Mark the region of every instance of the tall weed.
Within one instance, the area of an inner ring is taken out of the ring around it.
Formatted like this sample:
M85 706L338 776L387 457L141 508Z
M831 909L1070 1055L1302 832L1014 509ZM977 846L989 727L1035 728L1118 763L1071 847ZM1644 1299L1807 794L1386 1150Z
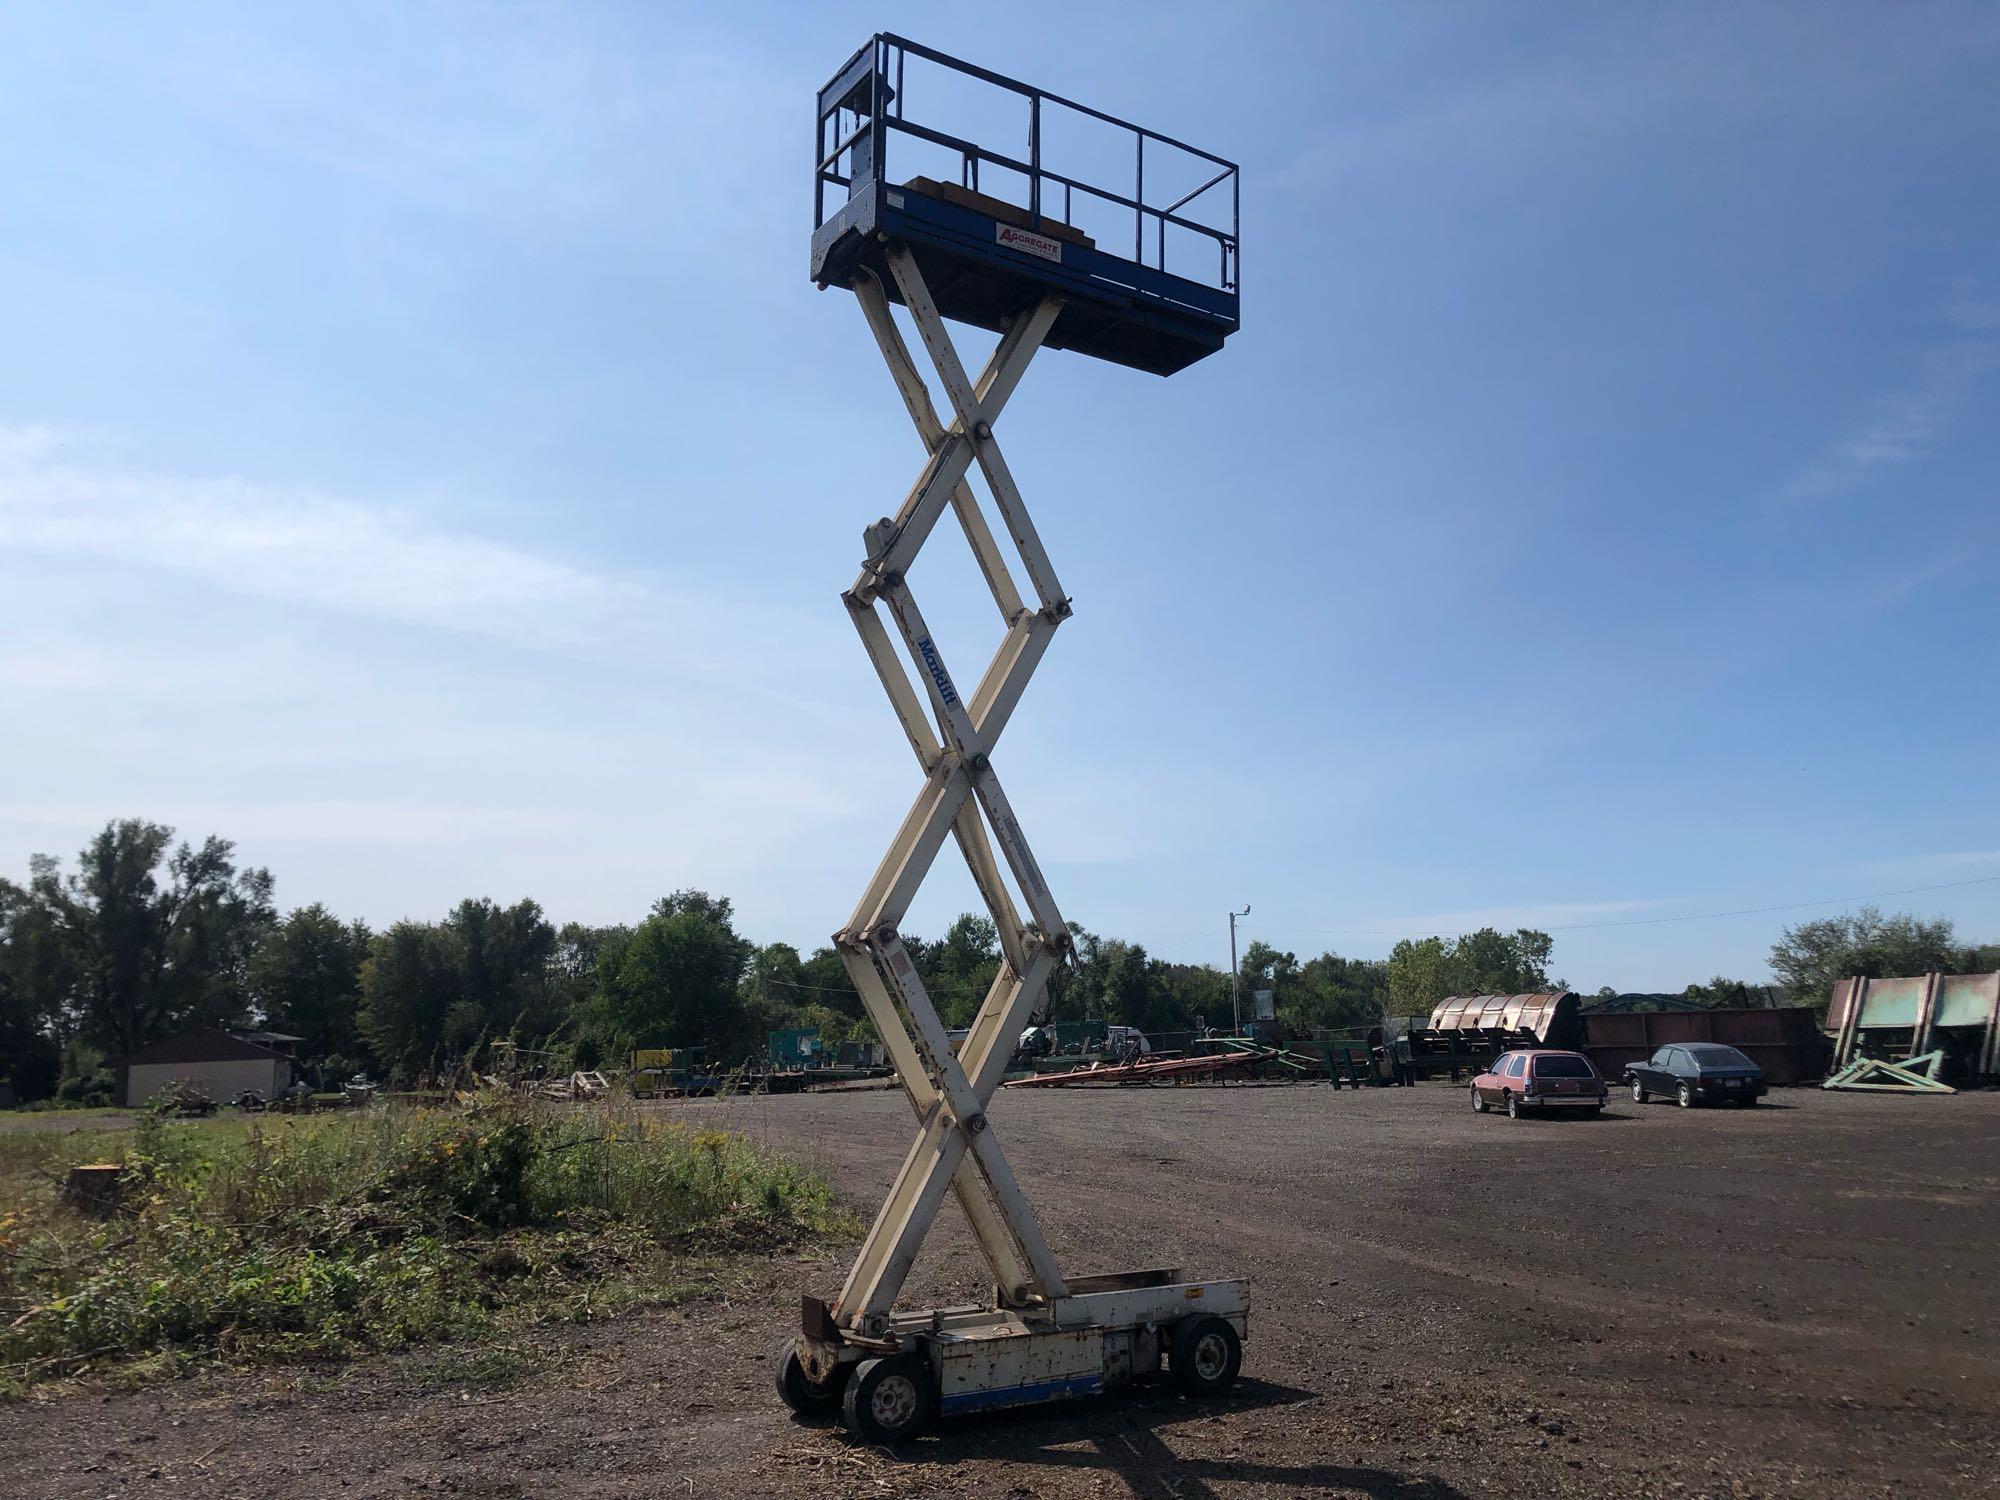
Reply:
M16 1150L0 1162L0 1394L100 1361L160 1354L249 1358L336 1354L481 1333L507 1312L590 1305L607 1282L620 1282L624 1301L667 1272L661 1253L701 1256L770 1249L851 1227L823 1181L737 1135L683 1126L616 1105L552 1105L492 1094L453 1108L188 1123L147 1116L125 1137L63 1138L29 1159ZM110 1142L122 1150L125 1214L105 1222L81 1218L57 1202L65 1159Z

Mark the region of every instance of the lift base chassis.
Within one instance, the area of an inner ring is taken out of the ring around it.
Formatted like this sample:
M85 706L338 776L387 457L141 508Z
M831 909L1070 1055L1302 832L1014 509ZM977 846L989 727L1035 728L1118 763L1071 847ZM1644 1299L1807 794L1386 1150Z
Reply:
M1191 1315L1206 1314L1225 1319L1241 1337L1247 1336L1248 1282L1241 1280L1189 1282L1175 1269L1076 1277L1069 1281L1069 1294L1045 1308L1017 1309L977 1306L891 1312L877 1337L864 1338L833 1325L821 1301L807 1297L797 1353L801 1367L818 1384L833 1383L840 1365L897 1353L923 1356L934 1382L932 1409L942 1415L1036 1403L1098 1392L1159 1371L1174 1325Z

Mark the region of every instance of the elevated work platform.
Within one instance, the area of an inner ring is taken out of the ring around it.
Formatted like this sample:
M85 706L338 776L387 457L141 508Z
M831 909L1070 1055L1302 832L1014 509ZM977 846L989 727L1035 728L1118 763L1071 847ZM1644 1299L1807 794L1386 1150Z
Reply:
M887 264L890 245L907 245L943 317L1000 332L1052 295L1063 302L1044 343L1165 376L1216 351L1239 324L1237 167L1218 156L897 37L881 33L855 54L819 93L811 276L822 288L873 278L893 301L903 300ZM1004 151L937 128L908 112L912 96L927 98L941 111L991 118L994 104L1020 116L1022 144ZM1097 183L1051 166L1048 146L1059 121L1089 126L1062 158L1087 164ZM1117 189L1102 183L1113 159L1131 161L1131 173ZM914 165L898 171L890 166L892 137L898 137L897 162L909 155ZM956 169L957 182L935 174Z

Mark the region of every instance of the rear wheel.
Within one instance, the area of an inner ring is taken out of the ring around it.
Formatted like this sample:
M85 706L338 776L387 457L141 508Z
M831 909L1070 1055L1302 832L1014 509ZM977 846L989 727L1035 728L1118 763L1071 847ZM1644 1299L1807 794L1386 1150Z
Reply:
M1694 1091L1692 1085L1686 1082L1682 1082L1677 1085L1676 1096L1678 1106L1684 1109L1692 1108L1694 1103Z
M916 1434L931 1418L933 1395L929 1362L913 1356L901 1355L862 1361L845 1388L842 1404L848 1428L871 1445L893 1446Z
M1183 1391L1190 1395L1207 1396L1223 1393L1233 1384L1241 1367L1241 1341L1233 1325L1222 1317L1202 1314L1183 1319L1175 1327L1169 1353L1172 1376Z
M1521 1118L1521 1106L1519 1096L1509 1092L1505 1096L1505 1105L1508 1118L1517 1120Z
M1631 1095L1634 1102L1643 1104L1648 1102L1649 1096L1648 1091L1638 1079L1634 1078L1631 1083Z
M815 1381L808 1375L799 1359L796 1342L788 1340L781 1354L775 1377L776 1388L786 1405L796 1414L807 1417L832 1415L840 1405L842 1390L854 1368L851 1364L840 1364L825 1383Z
M1486 1101L1475 1086L1469 1088L1471 1107L1475 1113L1486 1113L1489 1107Z

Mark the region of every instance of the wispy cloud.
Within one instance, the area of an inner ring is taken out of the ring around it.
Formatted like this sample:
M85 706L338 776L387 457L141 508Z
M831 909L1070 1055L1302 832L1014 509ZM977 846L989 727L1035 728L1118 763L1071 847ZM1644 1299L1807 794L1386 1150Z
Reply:
M1877 397L1854 427L1802 467L1783 488L1782 498L1792 501L1820 501L1859 489L1884 472L1920 461L1936 448L1960 422L1985 378L2000 368L2000 304L1967 299L1956 303L1946 314L1954 334L1924 355L1916 379L1904 388Z
M636 584L474 535L447 530L397 508L226 479L186 479L106 465L45 429L0 429L0 546L51 554L87 556L160 567L193 576L227 591L361 616L446 629L544 649L576 650L634 623L634 616L675 615L677 604Z
M227 829L231 838L252 843L277 840L396 846L557 833L574 827L581 818L556 809L386 800L344 800L259 802L247 801L179 803L170 810L182 834L197 838L212 830ZM92 803L0 803L0 824L33 829L69 829L99 826L107 815L104 806Z

